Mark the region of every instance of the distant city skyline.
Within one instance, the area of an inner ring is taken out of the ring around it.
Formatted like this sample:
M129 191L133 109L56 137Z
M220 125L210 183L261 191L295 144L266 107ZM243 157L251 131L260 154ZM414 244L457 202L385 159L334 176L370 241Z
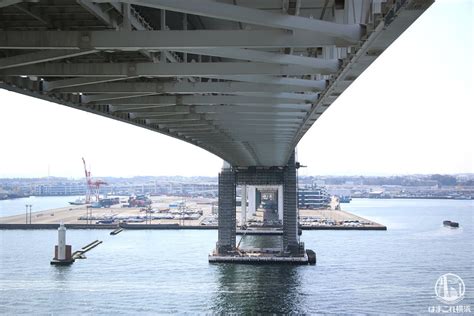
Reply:
M319 175L303 174L298 176L299 179L318 178L324 179L355 178L385 178L383 179L394 178L418 177L420 178L424 177L428 178L436 175L456 177L470 179L474 179L474 173L462 173L446 174L435 173L431 174L412 174L374 175ZM177 181L173 178L183 178L183 180L187 180L199 178L212 178L217 180L218 174L205 176L184 176L178 175L174 176L158 175L149 175L127 176L115 176L106 175L98 176L98 178L107 179L125 180L137 178L169 178L173 181ZM65 179L68 181L75 181L84 182L84 176L75 177L55 176L41 176L39 177L8 177L0 178L0 180L9 181L25 181L29 180L41 182L50 180L60 180Z
M473 1L438 0L342 94L304 136L297 148L299 162L309 167L300 169L300 175L373 175L439 174L474 173L474 149L472 145L474 104L473 91ZM94 177L169 176L216 176L222 165L221 159L197 147L169 137L131 125L0 89L2 112L0 119L0 132L2 136L2 153L0 157L0 178L52 176L80 179L83 175L81 156L86 159Z

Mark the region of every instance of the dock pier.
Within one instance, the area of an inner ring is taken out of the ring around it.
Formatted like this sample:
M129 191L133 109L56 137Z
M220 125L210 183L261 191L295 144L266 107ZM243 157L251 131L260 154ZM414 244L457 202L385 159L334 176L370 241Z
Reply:
M98 245L102 243L102 241L96 240L92 242L81 248L81 250L79 250L75 251L72 255L72 257L74 260L79 259L85 259L87 258L83 255L87 252L98 246Z

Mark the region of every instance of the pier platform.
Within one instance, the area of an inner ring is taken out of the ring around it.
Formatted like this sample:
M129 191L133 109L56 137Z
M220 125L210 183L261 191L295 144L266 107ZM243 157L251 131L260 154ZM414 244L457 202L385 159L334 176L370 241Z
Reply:
M282 229L268 228L260 228L258 229L237 229L236 232L237 235L262 235L266 236L271 235L271 236L276 235L282 235L283 233Z
M209 256L209 263L228 263L251 264L286 264L307 265L309 264L307 255L306 254L302 257L289 257L281 256L283 257L273 256L248 256L244 255L240 256L239 255L231 256L223 256L211 254Z
M62 266L68 266L74 263L75 261L75 259L65 260L52 259L50 262L51 265Z
M208 257L209 263L223 263L246 264L282 264L305 265L311 264L312 265L316 263L316 258L314 252L311 250L304 251L301 256L292 256L283 254L279 248L248 248L244 249L240 249L231 254L225 255L221 255L214 252L210 253Z

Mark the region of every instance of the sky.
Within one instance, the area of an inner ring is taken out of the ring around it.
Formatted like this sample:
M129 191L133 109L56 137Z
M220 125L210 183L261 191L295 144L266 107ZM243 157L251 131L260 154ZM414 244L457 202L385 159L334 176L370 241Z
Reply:
M474 109L473 22L474 0L438 0L381 55L331 106L315 123L297 146L298 160L307 167L300 169L299 175L381 175L474 173ZM1 141L0 162L0 178L13 177L42 177L51 176L77 178L83 177L82 156L86 159L94 177L107 176L125 177L145 175L156 176L216 176L223 165L221 159L195 146L155 132L53 103L25 96L0 89L0 137Z

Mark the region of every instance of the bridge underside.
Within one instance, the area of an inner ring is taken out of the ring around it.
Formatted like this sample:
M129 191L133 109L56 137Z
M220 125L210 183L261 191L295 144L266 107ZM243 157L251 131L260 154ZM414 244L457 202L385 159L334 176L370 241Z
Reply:
M337 98L395 39L428 8L432 0L362 0L358 1L342 0L122 0L0 0L0 87L129 123L177 138L203 148L227 161L234 167L281 167L286 165L296 145L310 127Z
M236 226L236 185L283 185L283 245L274 259L278 261L307 262L303 245L298 241L297 188L294 149L299 141L317 119L374 60L430 6L431 0L202 0L0 0L0 87L129 123L177 138L200 147L222 158L230 164L219 176L219 228L216 255L223 260L233 260L239 252L235 242Z

